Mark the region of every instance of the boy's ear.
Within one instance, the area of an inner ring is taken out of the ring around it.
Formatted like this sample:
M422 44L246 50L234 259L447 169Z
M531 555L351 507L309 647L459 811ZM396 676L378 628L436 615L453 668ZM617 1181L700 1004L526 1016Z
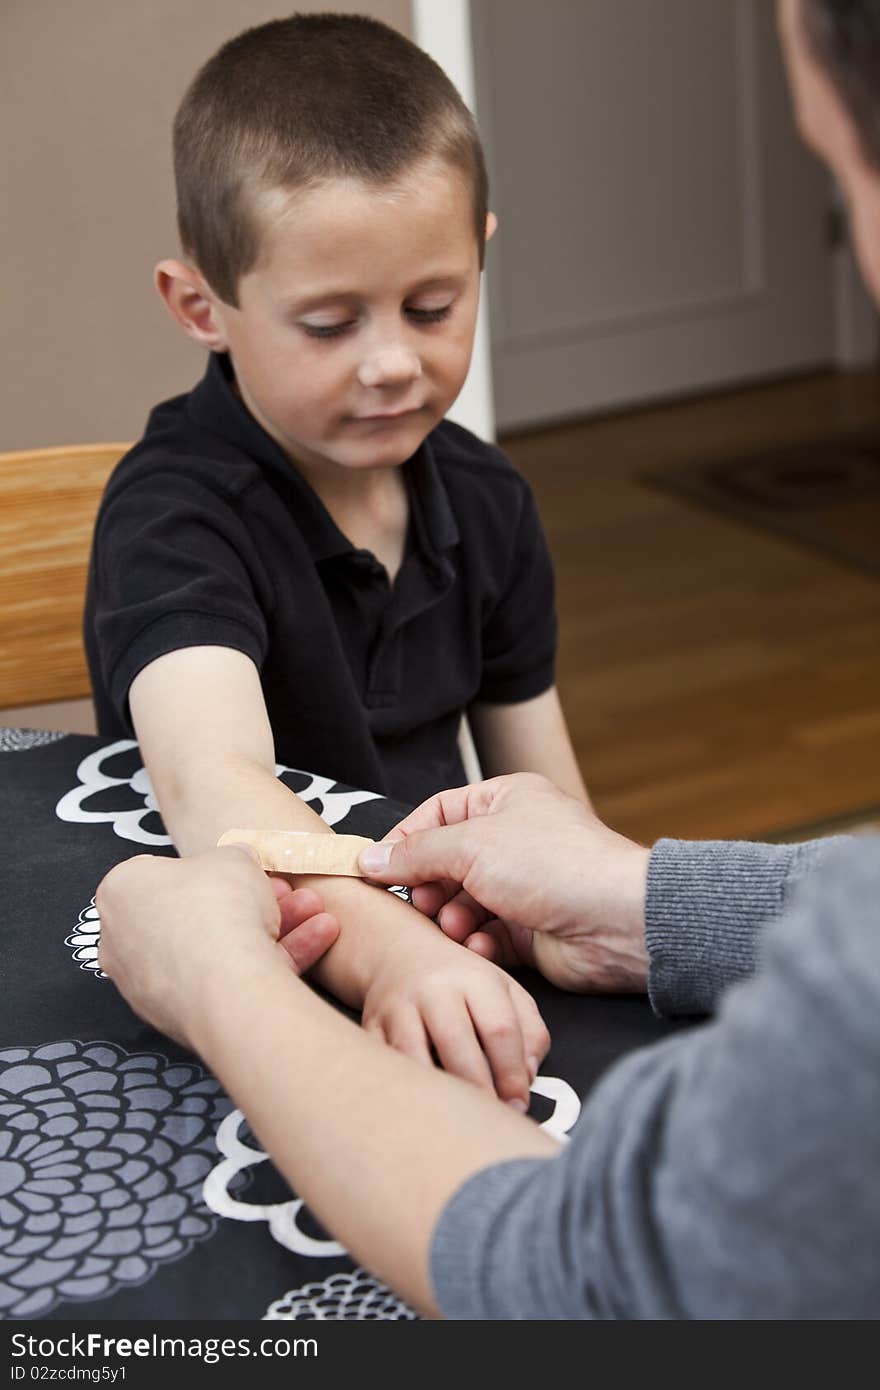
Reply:
M489 211L486 218L486 228L485 239L487 243L490 239L496 230L498 225L498 220L496 216L493 212Z
M167 259L157 265L154 272L154 284L173 318L193 340L213 351L224 351L227 345L222 314L219 302L197 269L179 260Z

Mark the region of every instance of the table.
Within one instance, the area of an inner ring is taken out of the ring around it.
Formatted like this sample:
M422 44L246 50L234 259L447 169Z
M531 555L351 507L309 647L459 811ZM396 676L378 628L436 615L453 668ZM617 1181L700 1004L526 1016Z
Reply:
M364 1270L319 1225L278 1174L240 1113L201 1062L138 1019L98 968L99 919L93 899L98 882L115 863L138 852L172 853L135 742L0 728L0 822L4 843L0 973L0 1316L15 1319L409 1319L416 1315ZM582 998L562 994L530 972L523 982L534 992L554 1040L533 1092L532 1115L557 1134L565 1134L578 1116L581 1100L604 1069L621 1054L666 1035L674 1025L655 1020L644 998ZM311 774L279 766L278 775L339 831L380 838L406 808ZM393 1113L376 1118L393 1128Z

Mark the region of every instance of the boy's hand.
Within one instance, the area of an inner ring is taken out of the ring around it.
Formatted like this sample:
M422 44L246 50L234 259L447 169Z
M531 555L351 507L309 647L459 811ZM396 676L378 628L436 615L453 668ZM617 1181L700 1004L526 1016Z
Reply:
M429 938L398 939L369 984L363 1007L363 1028L387 1041L395 1049L430 1067L433 1051L445 1070L496 1094L525 1112L528 1107L531 1082L550 1046L550 1036L532 997L512 978L489 961L455 945L439 933Z
M532 997L505 971L473 951L462 950L400 899L380 894L384 902L378 904L388 936L372 928L361 943L371 947L362 992L354 1006L361 1008L363 1028L424 1065L433 1066L434 1055L444 1069L527 1109L531 1082L550 1045L550 1036ZM307 943L303 933L310 929L301 904L305 902L319 927L326 917L320 879L318 889L298 887L293 894L286 876L268 875L281 912L280 945L287 946L288 912L297 931L291 939L301 951ZM353 909L342 904L342 917L347 918Z

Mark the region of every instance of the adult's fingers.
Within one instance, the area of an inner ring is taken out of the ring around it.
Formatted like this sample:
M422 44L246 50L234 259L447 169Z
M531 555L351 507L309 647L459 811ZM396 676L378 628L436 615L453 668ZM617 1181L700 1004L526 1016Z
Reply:
M486 924L482 929L475 930L463 943L466 949L489 960L504 970L515 968L521 963L517 958L512 946L506 924L494 919Z
M490 914L475 901L468 893L452 880L444 880L440 882L418 885L412 889L412 902L419 912L438 921L445 934L460 943L473 931L489 919Z
M418 885L412 889L412 898L413 904L419 912L428 917L435 918L440 910L458 891L458 885L449 880Z
M494 936L487 931L476 931L463 943L465 948L502 968L507 968L507 963L504 957L503 952Z
M287 931L280 941L280 946L287 954L294 969L300 974L310 970L334 943L339 935L339 923L332 914L322 912L310 916L300 924Z
M460 822L467 819L473 813L470 809L471 797L475 787L466 785L456 788L448 789L434 795L419 805L394 827L385 838L389 840L399 840L416 831L426 830Z
M489 921L469 935L464 943L466 948L508 970L524 966L536 967L533 942L534 932L518 924L500 920L496 918Z
M280 937L298 927L310 918L324 912L324 900L314 888L303 888L291 889L284 879L279 883L274 883L280 915Z
M266 878L275 896L279 900L293 891L294 886L289 877L276 873L267 873Z
M437 915L438 922L445 935L460 943L464 942L473 932L490 920L491 914L471 897L465 890L461 890L440 909Z

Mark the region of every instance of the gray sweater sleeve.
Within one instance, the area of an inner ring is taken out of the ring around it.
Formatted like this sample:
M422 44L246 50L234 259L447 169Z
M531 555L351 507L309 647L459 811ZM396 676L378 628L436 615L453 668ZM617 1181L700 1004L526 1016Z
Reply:
M762 969L726 992L713 1022L630 1055L611 1070L590 1098L568 1143L555 1158L499 1164L475 1174L448 1203L433 1234L431 1268L437 1300L451 1318L875 1318L880 1306L880 1206L874 1190L880 1147L880 838L829 848L826 862L791 893L769 885L756 893L750 952L766 901L781 918L762 936ZM671 909L678 892L657 884L671 930L692 933L709 950L714 928ZM718 877L708 871L704 890L711 903ZM785 851L789 874L796 873L798 852ZM738 947L736 974L748 967ZM703 988L682 998L709 998Z
M646 943L649 955L649 997L658 1015L695 1015L713 1012L723 989L754 972L761 929L783 913L794 891L845 840L839 837L796 844L779 845L734 841L684 841L661 839L653 848L649 864L646 904Z

